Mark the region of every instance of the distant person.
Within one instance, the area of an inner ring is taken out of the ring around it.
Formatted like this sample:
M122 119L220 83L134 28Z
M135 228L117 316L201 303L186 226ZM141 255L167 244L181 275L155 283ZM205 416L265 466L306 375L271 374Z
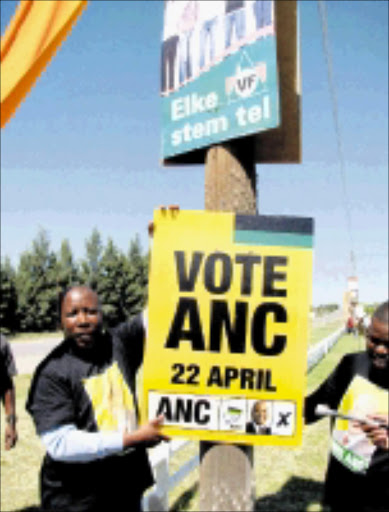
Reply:
M16 413L16 405L15 390L13 378L17 373L14 358L8 341L2 333L0 336L0 391L1 401L3 402L5 414L5 449L9 450L15 446L18 436L16 425L17 420Z
M246 424L246 433L249 433L263 435L271 435L271 414L269 408L269 403L265 401L259 400L254 403L252 410L252 420Z
M305 399L305 419L307 424L321 419L315 411L318 404L323 404L344 414L353 414L360 418L367 418L381 423L373 428L358 421L350 421L339 419L332 423L332 447L325 482L324 502L330 505L332 512L379 512L388 511L389 503L389 441L388 437L389 341L389 305L386 301L376 309L366 333L366 351L345 355L332 373L316 391Z
M346 326L346 330L348 334L354 334L355 324L354 320L352 316L349 316L347 320Z
M64 341L49 354L39 366L33 378L27 402L27 409L34 421L37 432L47 450L41 470L41 498L43 511L69 512L122 511L140 512L142 494L154 481L145 448L167 438L160 433L163 418L159 417L140 427L137 425L138 409L136 394L136 373L143 359L145 331L141 314L109 331L103 331L101 306L97 294L87 286L74 286L67 291L60 302L61 322L65 337Z
M359 317L361 318L358 318L356 329L359 336L364 336L365 332L364 327L364 321L363 317Z

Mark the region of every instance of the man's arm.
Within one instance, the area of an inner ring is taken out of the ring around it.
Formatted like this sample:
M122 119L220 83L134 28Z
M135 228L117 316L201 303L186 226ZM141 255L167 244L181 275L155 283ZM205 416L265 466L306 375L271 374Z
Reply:
M322 384L312 393L307 397L305 399L304 413L305 423L310 424L322 418L322 416L317 415L315 411L318 404L324 404L333 409L337 409L340 401L348 385L350 376L350 370L349 357L345 356L338 365Z
M17 419L16 414L16 409L15 390L12 379L10 377L10 387L6 391L3 398L6 418L5 433L5 449L8 450L14 447L17 441L18 436L17 434L16 423Z
M103 433L99 432L93 433L80 430L73 424L67 424L52 429L41 434L40 438L48 453L54 460L66 462L87 462L105 457L121 451L123 447L123 434L119 432L107 433Z
M4 406L6 419L5 430L5 449L8 450L14 447L17 441L16 416L16 406L15 389L13 379L17 372L15 363L11 349L8 340L1 334L0 347L0 387L2 391L2 399Z
M72 424L60 426L42 434L40 438L50 456L55 460L65 462L88 462L102 458L120 452L125 448L130 448L143 443L146 445L153 445L163 440L168 440L168 437L161 434L159 430L164 418L160 417L142 426L138 430L131 432L86 432L78 429Z
M114 453L119 453L125 448L144 442L146 446L150 443L155 443L166 438L161 435L159 430L162 419L152 421L133 432L114 431L88 432L77 428L74 410L74 401L72 392L66 379L59 374L56 366L41 371L33 380L27 404L27 409L33 417L37 431L50 456L55 460L67 462L86 462L105 457Z

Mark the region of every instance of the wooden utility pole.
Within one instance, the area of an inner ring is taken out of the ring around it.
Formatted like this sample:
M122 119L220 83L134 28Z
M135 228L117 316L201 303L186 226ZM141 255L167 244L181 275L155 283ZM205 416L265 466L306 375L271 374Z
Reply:
M254 138L248 138L244 139L239 139L213 146L207 151L205 164L205 210L220 211L226 211L249 215L257 213L256 196L256 181L254 151Z
M200 446L200 511L250 511L254 509L253 476L253 446L232 445L201 441ZM256 195L256 180L253 137L224 143L212 147L207 151L205 166L205 209L215 211L225 211L243 214L257 214Z

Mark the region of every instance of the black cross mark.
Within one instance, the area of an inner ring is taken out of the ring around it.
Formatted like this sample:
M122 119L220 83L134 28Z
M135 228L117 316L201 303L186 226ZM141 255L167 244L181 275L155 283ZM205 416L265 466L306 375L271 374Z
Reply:
M279 420L277 424L277 427L283 426L287 426L289 425L289 421L288 421L292 413L290 412L285 413L279 412Z

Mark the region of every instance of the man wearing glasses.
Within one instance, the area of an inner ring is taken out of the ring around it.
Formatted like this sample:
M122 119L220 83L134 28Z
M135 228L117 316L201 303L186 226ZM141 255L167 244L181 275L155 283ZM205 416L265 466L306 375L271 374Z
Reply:
M385 302L376 309L366 333L366 351L345 355L330 376L305 400L305 422L311 423L320 419L315 410L320 403L343 415L332 421L332 437L330 454L325 483L324 502L330 505L332 512L350 510L361 512L381 512L389 510L389 432L388 428L389 348L389 303ZM344 419L345 414L356 419Z

